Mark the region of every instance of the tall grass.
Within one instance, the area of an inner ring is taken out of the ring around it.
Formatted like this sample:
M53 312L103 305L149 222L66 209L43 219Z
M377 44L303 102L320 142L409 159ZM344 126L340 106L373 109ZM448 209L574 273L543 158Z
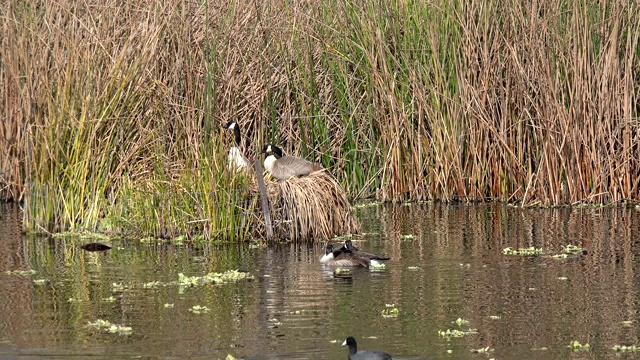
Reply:
M352 197L375 197L382 201L411 199L492 200L549 205L582 202L606 203L638 199L640 180L638 114L640 11L636 2L600 1L568 2L478 1L444 1L440 2L327 0L320 2L234 1L123 3L114 1L56 2L48 0L29 2L9 0L1 6L0 86L0 189L3 199L25 200L25 226L31 230L101 229L109 226L143 229L158 234L205 232L209 236L243 236L244 209L252 200L239 190L247 179L228 173L224 153L230 140L220 130L220 125L235 118L245 131L245 154L252 159L265 142L278 142L287 152L323 162Z

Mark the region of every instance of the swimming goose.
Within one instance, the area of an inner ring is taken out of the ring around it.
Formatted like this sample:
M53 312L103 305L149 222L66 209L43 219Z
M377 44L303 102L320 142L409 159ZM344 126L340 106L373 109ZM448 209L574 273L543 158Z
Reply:
M283 156L282 150L275 145L269 144L264 147L263 153L268 154L264 161L264 168L275 178L281 180L285 180L291 177L308 175L312 172L322 169L321 165L317 163L314 163L302 158L293 156Z
M348 360L392 360L391 355L385 352L377 350L357 350L357 344L355 338L349 336L342 344L342 346L349 345L349 351Z
M321 257L320 262L322 263L326 263L333 259L333 252L336 251L340 251L344 248L345 244L346 243L335 243L331 244L329 242L325 248L325 252L323 256ZM328 246L331 245L331 247Z
M338 249L334 249L333 244L327 244L325 251L325 255L321 258L320 262L327 265L336 266L360 266L368 268L370 265L370 260L366 258L357 256L353 252L348 250L343 247Z
M237 146L231 147L229 150L228 160L229 164L229 168L234 169L242 169L248 167L249 163L248 159L243 156L240 149L241 142L241 138L240 127L235 121L231 121L222 127L225 129L233 130L235 142Z
M344 244L345 249L354 253L356 256L361 257L368 259L373 266L378 266L382 265L386 261L391 258L361 251L360 251L354 247L351 240L346 240Z

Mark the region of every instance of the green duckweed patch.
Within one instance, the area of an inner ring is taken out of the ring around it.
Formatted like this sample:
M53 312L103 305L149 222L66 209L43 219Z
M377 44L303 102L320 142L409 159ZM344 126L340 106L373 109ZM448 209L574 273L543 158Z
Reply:
M473 354L474 353L484 354L495 351L493 349L488 346L487 347L476 349L472 349L470 350Z
M352 208L356 209L363 208L379 206L383 204L382 202L368 202L366 203L361 203L353 205Z
M28 269L30 270L12 270L14 271L7 270L5 273L9 275L28 276L30 276L36 274L36 271L32 269Z
M346 234L344 235L338 236L334 236L332 239L332 241L341 240L353 239L355 236L354 234Z
M613 351L621 353L637 353L640 349L635 345L629 345L631 346L623 345L614 345L612 348Z
M439 330L438 333L439 336L445 338L458 338L473 334L477 334L478 333L477 329L460 330L454 329L449 329L445 330Z
M581 247L579 247L571 244L567 244L569 245L564 246L562 251L563 253L572 254L576 254L581 253L585 250Z
M512 256L544 256L556 259L565 259L572 258L583 255L587 255L587 250L584 248L569 244L564 246L560 252L548 252L543 249L544 248L531 246L532 247L514 249L510 247L505 248L502 250L502 254Z
M383 318L397 318L399 314L399 311L397 307L395 307L395 304L385 304L385 309L381 310L381 314Z
M121 325L113 324L106 320L98 319L94 322L89 322L87 326L91 328L95 328L109 333L121 335L129 335L132 333L132 329L133 328Z
M509 247L503 249L502 252L504 255L519 256L526 256L539 255L543 253L542 248L537 248L533 246L526 248L513 249Z
M236 270L228 270L223 273L212 272L202 276L187 276L182 273L179 273L178 285L184 287L190 287L201 286L207 284L220 284L236 282L242 280L251 280L255 278L249 273Z
M150 281L152 282L143 283L143 288L146 289L153 289L158 287L163 284L159 281Z
M189 311L195 314L202 314L207 313L211 311L211 309L206 306L195 305L190 308L189 307Z
M115 292L121 292L125 290L125 285L121 283L112 283L112 291Z
M582 344L579 342L575 340L572 340L568 346L571 350L575 352L582 351L588 351L590 350L590 346L588 343Z

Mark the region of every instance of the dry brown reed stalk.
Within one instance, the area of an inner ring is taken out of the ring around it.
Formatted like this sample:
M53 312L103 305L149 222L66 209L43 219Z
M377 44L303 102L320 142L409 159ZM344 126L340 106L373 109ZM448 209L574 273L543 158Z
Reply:
M270 205L271 215L274 225L274 233L277 239L284 241L325 241L337 236L359 233L360 226L348 200L345 191L335 179L324 171L318 171L303 177L293 177L287 180L279 181L269 177L265 178ZM253 230L256 237L264 237L264 224L262 223Z

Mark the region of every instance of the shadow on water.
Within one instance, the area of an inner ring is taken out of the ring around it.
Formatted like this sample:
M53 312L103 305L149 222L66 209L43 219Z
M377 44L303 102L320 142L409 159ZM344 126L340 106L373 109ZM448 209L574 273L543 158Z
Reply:
M181 246L116 240L106 252L83 252L80 241L22 236L19 209L14 205L4 205L0 212L0 357L25 359L54 357L95 358L160 358L223 359L229 354L246 359L345 359L348 349L339 345L349 335L356 337L360 349L380 349L400 359L448 358L461 359L492 357L504 359L537 358L613 357L612 345L635 345L638 337L638 278L634 260L638 250L638 211L633 209L524 209L494 205L460 206L429 204L405 206L380 206L357 209L365 233L354 240L360 249L392 257L384 270L357 269L339 274L319 263L324 244L306 245L291 244L256 248L246 245ZM198 276L233 269L248 271L256 278L217 285L178 286L179 274ZM564 260L541 256L509 256L501 254L504 248L538 247L554 253L569 243L589 250L587 255ZM132 328L130 333L111 332L87 325L99 320ZM590 351L574 353L568 346L573 341L590 344ZM487 356L471 352L488 350ZM451 330L449 337L437 332Z

